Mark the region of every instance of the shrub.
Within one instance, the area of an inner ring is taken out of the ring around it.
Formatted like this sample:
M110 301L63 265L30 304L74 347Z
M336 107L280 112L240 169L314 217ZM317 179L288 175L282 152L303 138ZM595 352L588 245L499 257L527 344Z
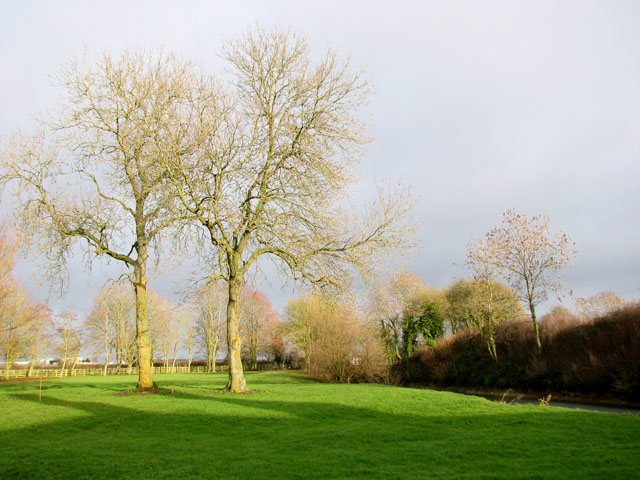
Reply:
M304 358L304 367L308 374L322 381L346 383L364 381L377 381L384 380L387 368L383 346L375 327L366 324L356 310L346 302L338 303L320 295L314 294L297 298L288 304L285 313L285 334Z
M393 374L402 384L413 384L489 388L511 388L541 392L565 392L585 394L614 395L636 402L640 401L640 304L634 304L602 317L585 320L569 316L549 317L539 326L544 345L542 351L538 351L533 333L525 321L506 322L496 329L496 344L499 354L499 363L493 362L479 333L467 330L437 342L434 348L422 348L409 358L393 365Z

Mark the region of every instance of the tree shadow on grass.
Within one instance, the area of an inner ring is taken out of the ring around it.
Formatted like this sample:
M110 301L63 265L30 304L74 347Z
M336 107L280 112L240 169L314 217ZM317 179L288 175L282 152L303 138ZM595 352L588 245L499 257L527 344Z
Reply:
M46 424L5 431L0 439L0 447L5 454L0 467L0 478L253 478L575 478L631 478L640 467L637 450L640 446L640 422L597 413L545 410L535 413L525 409L481 409L477 415L446 413L441 410L395 413L376 408L301 399L297 401L279 400L272 395L233 396L207 395L177 390L174 395L163 392L152 399L113 398L112 402L70 401L51 396L43 398L42 408L61 407L76 410L80 415ZM30 394L10 394L11 399L38 404L37 397Z

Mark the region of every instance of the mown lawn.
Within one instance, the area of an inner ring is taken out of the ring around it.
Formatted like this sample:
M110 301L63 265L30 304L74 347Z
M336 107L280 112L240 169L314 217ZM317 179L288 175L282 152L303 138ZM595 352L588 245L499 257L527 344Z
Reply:
M226 374L156 375L162 391L150 396L118 396L135 386L135 377L91 377L46 381L43 385L43 399L38 402L38 382L0 383L0 478L74 479L89 478L104 479L273 478L291 479L332 478L638 478L640 474L640 417L537 406L516 406L496 404L484 399L442 392L373 385L339 385L314 383L298 373L273 372L247 375L250 386L262 392L237 396L218 393L226 380Z

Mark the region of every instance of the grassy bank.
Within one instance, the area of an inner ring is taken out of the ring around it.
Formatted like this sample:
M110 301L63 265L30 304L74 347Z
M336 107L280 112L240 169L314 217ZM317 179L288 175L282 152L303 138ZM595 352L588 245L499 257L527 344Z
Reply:
M430 478L634 478L640 468L640 416L595 413L550 407L502 405L479 398L447 393L370 384L344 385L314 383L298 373L268 372L247 375L251 387L262 392L233 396L215 391L225 384L225 374L156 376L163 390L155 395L133 396L121 395L136 384L134 377L74 378L44 382L41 403L36 382L0 383L0 452L0 478L111 478Z

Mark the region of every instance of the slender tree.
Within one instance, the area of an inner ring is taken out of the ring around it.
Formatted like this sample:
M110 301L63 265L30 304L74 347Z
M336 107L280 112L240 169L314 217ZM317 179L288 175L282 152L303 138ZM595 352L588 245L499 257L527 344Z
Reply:
M493 229L487 233L483 241L470 244L468 251L468 261L478 263L496 271L517 294L530 313L537 346L542 348L536 314L536 307L548 298L549 293L558 293L565 287L559 277L559 273L568 266L569 261L575 254L574 245L566 234L562 233L552 236L549 231L549 220L547 216L537 215L530 218L525 214L520 214L512 209L504 213L502 225Z
M481 335L487 346L489 353L495 362L498 363L498 354L494 335L496 326L504 322L515 320L521 317L524 313L518 297L509 287L500 282L492 280L490 285L487 279L461 279L454 283L446 292L448 303L445 315L450 320L478 331Z
M187 156L179 149L165 161L177 196L212 248L212 278L224 279L228 284L227 313L227 340L229 364L228 390L234 392L247 390L241 361L242 341L240 326L239 305L245 276L260 258L268 257L293 278L315 284L341 286L349 283L354 269L365 274L373 270L379 255L390 254L390 247L403 247L411 244L413 229L408 217L413 202L402 188L387 195L383 194L366 211L345 209L349 189L355 179L355 166L363 145L368 141L358 110L365 105L371 89L358 73L352 73L348 62L340 62L334 52L329 51L313 64L307 43L301 36L278 30L265 30L258 27L225 44L223 56L233 77L227 90L220 83L206 82L193 100L197 113L191 125L193 151Z
M184 306L184 328L183 345L187 350L188 357L187 360L187 370L190 374L193 358L193 354L196 331L196 315L193 306Z
M220 283L211 283L198 291L195 295L194 302L197 313L195 328L195 339L200 351L206 355L207 370L210 372L216 372L216 361L224 329L224 321L226 317L227 293L229 289Z
M71 376L73 374L79 353L82 346L82 341L76 312L70 309L65 309L58 314L55 323L55 333L58 343L56 349L61 358L62 362L60 376L62 376L69 362L72 361Z
M21 225L48 255L50 271L57 279L64 270L64 265L74 246L80 245L88 260L105 256L127 267L136 295L136 319L139 374L138 389L145 390L153 387L146 297L148 260L153 247L159 247L161 234L175 219L172 197L168 195L166 176L161 160L169 150L174 157L181 151L186 130L185 107L194 87L194 78L189 65L161 51L132 50L124 52L118 59L106 54L94 65L84 62L72 62L63 69L59 79L66 97L58 115L42 123L40 131L31 137L17 134L4 144L2 155L2 181L13 183Z
M95 296L93 308L85 321L85 329L89 343L93 347L99 352L101 351L104 356L103 376L107 375L108 369L111 359L111 354L113 350L114 338L114 331L112 327L109 310L107 304L107 294L104 288Z
M104 287L96 294L91 312L85 322L85 330L92 346L105 355L105 366L102 374L106 375L111 358L111 354L114 354L118 372L123 363L127 364L130 372L136 354L135 339L135 301L133 288L129 282L120 281Z
M463 304L467 307L465 312L469 314L468 323L479 331L487 344L490 354L494 361L498 363L498 359L494 335L494 330L497 323L501 320L496 313L499 304L503 303L503 299L498 296L505 296L498 293L502 290L496 280L500 274L500 267L495 263L499 255L497 243L486 240L471 241L467 247L467 259L466 266L473 274L476 282L471 284L459 283L452 293L454 297L464 297ZM479 304L474 310L469 303L475 303Z
M32 377L34 367L36 363L40 362L50 346L52 342L53 333L52 312L50 308L43 304L33 305L26 311L30 318L27 327L24 352L30 359L27 375L28 378Z

